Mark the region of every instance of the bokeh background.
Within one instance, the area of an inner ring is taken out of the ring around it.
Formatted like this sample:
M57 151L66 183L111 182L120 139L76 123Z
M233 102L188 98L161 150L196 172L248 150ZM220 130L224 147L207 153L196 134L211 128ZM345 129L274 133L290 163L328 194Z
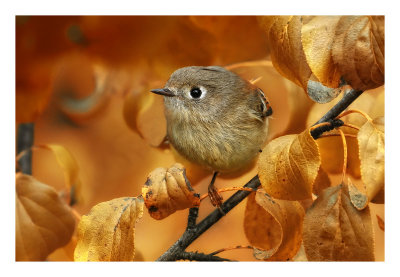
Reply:
M81 214L85 214L97 203L124 196L138 196L149 172L158 167L168 167L177 161L182 162L187 168L189 179L200 194L206 193L211 174L185 161L162 142L165 132L162 99L150 93L149 89L162 87L171 73L180 67L194 65L214 65L227 66L248 80L263 77L256 83L266 94L275 112L270 122L269 140L279 135L300 132L309 124L308 119L313 103L305 94L303 90L279 75L270 63L268 44L255 16L16 16L16 123L35 122L34 145L59 144L65 146L74 156L78 162L82 184L82 200L73 207ZM178 239L186 227L187 211L180 211L161 221L153 220L146 211L136 230L137 260L154 261ZM248 244L243 231L245 200L190 246L189 251L203 251L208 253L224 247ZM33 152L33 176L42 182L50 185L62 192L65 188L63 173L51 152L38 150ZM256 174L254 166L243 172L217 179L217 187L242 186ZM383 205L371 204L376 240L376 260L384 260L383 244L384 232L376 226L375 213L384 219ZM65 247L57 250L49 256L48 260L73 260L74 241ZM234 250L223 253L226 258L255 261L250 250ZM206 200L200 208L200 219L209 213L213 208ZM322 114L325 109L321 108L311 116ZM370 97L377 97L381 89L377 89ZM228 198L231 193L224 193L224 199Z

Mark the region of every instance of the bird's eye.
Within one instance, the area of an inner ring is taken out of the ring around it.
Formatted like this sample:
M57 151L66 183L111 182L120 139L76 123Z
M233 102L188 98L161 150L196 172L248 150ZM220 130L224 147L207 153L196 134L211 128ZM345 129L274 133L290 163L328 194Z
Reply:
M202 92L200 88L194 87L196 88L192 88L190 91L190 96L195 99L197 99L201 97L202 96Z

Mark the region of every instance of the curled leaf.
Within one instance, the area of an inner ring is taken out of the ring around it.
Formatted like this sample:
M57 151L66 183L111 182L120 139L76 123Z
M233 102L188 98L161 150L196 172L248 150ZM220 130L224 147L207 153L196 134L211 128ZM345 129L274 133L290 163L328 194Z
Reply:
M265 147L260 155L258 162L258 172L261 184L268 194L275 198L289 200L299 200L306 199L311 197L313 183L317 175L320 165L320 157L317 144L310 134L309 129L299 134L283 136L273 140Z
M385 179L384 181L385 169L385 152L384 123L384 117L380 117L373 120L372 122L368 121L361 127L357 136L359 147L359 155L361 163L361 177L366 187L366 193L369 200L372 200L384 187Z
M313 187L313 192L315 195L319 195L324 189L328 188L331 184L331 182L328 175L325 170L324 171L322 167L320 167L318 171L318 174L314 182Z
M301 29L302 46L309 66L313 73L323 85L332 88L336 88L339 86L340 78L340 73L337 67L334 63L331 55L331 51L336 27L339 20L340 20L340 16L314 16L307 22L303 22Z
M70 189L74 188L74 194L77 198L78 202L83 202L82 191L81 193L82 186L81 181L79 177L79 168L78 164L76 160L69 150L67 150L64 146L53 144L39 145L40 149L41 148L50 150L55 156L58 163L64 171L65 182L69 190Z
M165 218L176 211L200 205L200 199L198 194L194 191L186 177L185 169L181 164L177 163L169 168L157 168L150 173L145 184L142 189L142 193L146 207L152 217L158 220Z
M44 260L52 252L56 249L67 244L71 238L75 227L75 221L70 209L58 195L56 191L51 187L40 182L31 176L18 173L16 175L16 217L15 221L16 235L16 261L35 261Z
M139 93L135 92L131 92L126 98L124 103L123 112L125 121L130 128L137 133L152 146L157 147L161 145L166 136L166 121L164 115L164 110L163 97L154 94L150 92L150 87L146 88ZM155 85L151 88L156 88L160 85Z
M301 34L302 20L300 16L266 16L260 18L260 25L266 33L271 49L271 59L275 68L284 76L306 90L307 88L307 83L312 73L307 63L305 55L302 49L301 38Z
M245 214L244 227L246 236L250 243L255 247L254 254L257 259L262 259L274 261L285 261L294 257L298 251L300 247L302 239L302 223L304 215L304 211L300 203L296 201L290 201L274 199L267 194L263 193L252 193L248 198Z
M132 197L121 197L105 202L101 202L92 208L89 214L83 216L78 226L77 245L75 249L74 256L74 261L133 261L135 256L135 246L134 242L135 232L135 223L143 216L143 200Z
M339 185L334 187L330 187L324 190L318 197L313 204L307 211L304 220L303 241L307 259L311 261L374 261L374 244L372 224L369 207L359 211L352 204L343 185Z

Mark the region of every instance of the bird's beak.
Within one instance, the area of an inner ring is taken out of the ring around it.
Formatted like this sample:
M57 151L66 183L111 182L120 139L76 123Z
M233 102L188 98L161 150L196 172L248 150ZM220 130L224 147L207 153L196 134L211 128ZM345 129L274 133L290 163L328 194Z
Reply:
M150 91L153 92L153 93L169 97L172 97L176 95L173 92L167 88L164 88L160 89L154 89Z

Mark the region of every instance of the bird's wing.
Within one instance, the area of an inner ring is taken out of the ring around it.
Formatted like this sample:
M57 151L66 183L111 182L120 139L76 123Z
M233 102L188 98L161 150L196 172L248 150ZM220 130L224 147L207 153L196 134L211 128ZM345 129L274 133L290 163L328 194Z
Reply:
M262 117L266 117L272 115L272 109L268 101L263 92L260 88L257 88L256 91L257 95L259 98L260 99L260 103L257 107L257 108L260 113Z

